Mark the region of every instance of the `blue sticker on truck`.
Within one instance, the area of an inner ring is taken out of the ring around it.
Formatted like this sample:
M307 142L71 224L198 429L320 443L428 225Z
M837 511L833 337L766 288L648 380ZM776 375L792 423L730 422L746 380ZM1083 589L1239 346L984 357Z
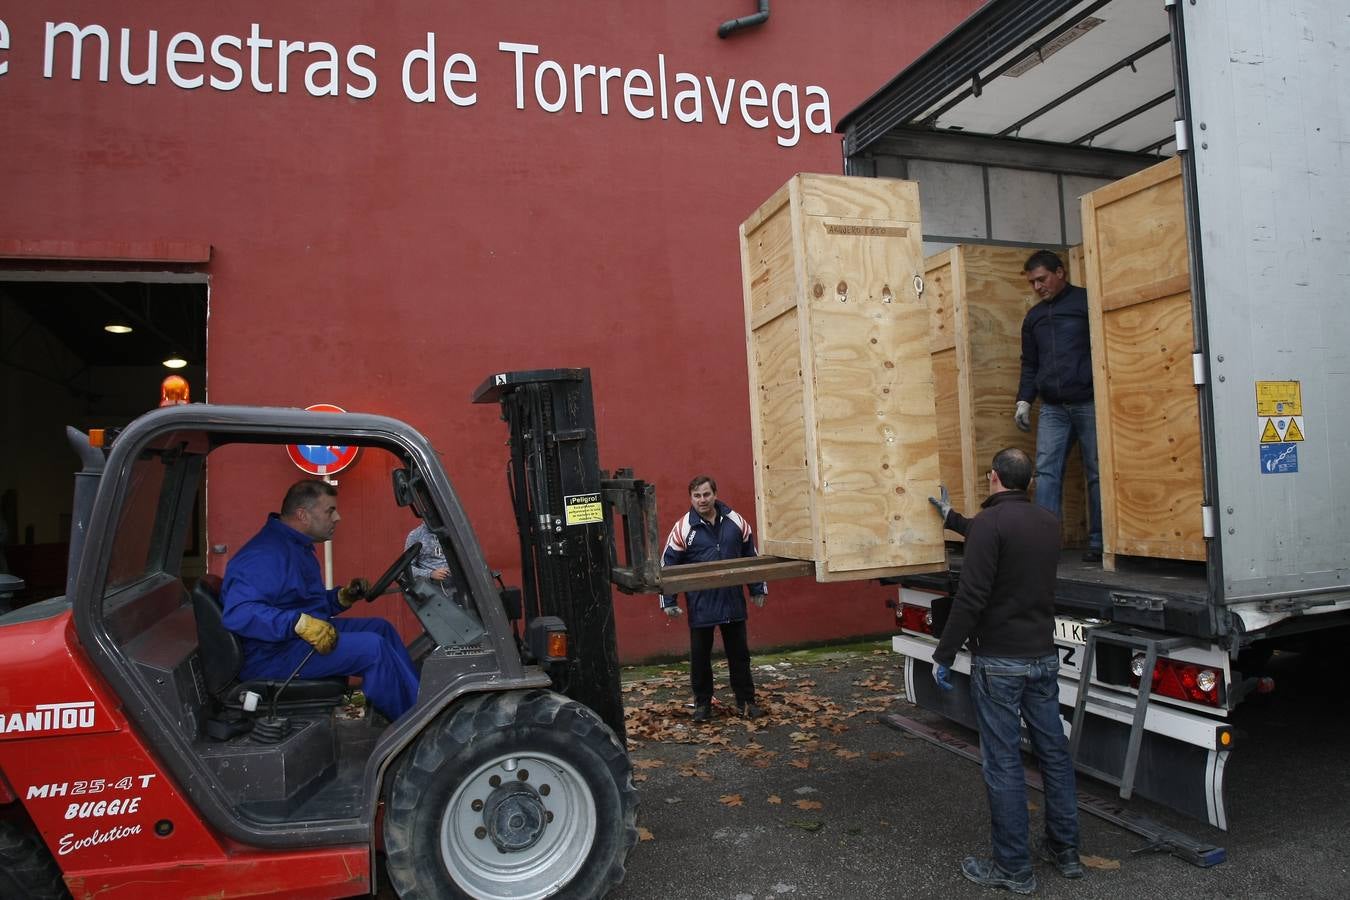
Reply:
M1262 474L1275 474L1296 473L1298 469L1298 443L1262 443L1260 447L1260 469Z

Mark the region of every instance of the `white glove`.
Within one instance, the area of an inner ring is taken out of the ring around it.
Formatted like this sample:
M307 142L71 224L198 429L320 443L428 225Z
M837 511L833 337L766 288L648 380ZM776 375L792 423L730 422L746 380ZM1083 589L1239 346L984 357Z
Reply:
M676 603L669 606L663 607L663 610L668 617L675 618L683 614L682 610Z
M1015 423L1020 430L1028 433L1031 429L1031 422L1030 418L1031 408L1031 402L1018 400L1016 404L1016 410L1014 416Z
M767 597L767 595L762 593L752 593L750 596L751 601L755 606L755 607L760 609L764 608Z

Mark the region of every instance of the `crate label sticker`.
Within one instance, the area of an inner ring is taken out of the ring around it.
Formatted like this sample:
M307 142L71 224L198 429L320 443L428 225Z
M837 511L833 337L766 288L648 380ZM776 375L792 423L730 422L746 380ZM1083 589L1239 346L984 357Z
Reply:
M1303 415L1301 400L1301 381L1257 381L1256 386L1256 394L1257 416L1262 417L1294 417Z
M1260 470L1262 474L1282 474L1298 472L1298 445L1294 443L1260 444Z
M599 493L584 494L570 495L564 497L565 509L565 523L568 526L593 524L603 522L603 511Z
M904 226L886 226L827 221L823 224L827 234L864 237L908 237L909 229Z

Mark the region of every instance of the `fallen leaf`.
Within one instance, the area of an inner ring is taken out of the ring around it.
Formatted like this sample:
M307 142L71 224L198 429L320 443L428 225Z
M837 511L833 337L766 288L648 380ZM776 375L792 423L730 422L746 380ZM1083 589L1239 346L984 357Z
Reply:
M719 798L719 802L729 807L738 807L743 805L743 797L739 794L729 794L727 795L723 795Z
M1080 860L1084 866L1100 870L1117 870L1122 866L1119 860L1112 859L1091 855L1082 855Z
M854 751L842 748L834 750L834 755L840 758L848 760L855 759L863 755L858 751Z
M638 759L633 761L633 767L642 770L664 767L666 764L664 760L656 759Z
M806 758L797 758L788 761L788 765L801 769L807 769L810 765L810 760Z
M823 826L823 822L808 820L792 820L788 823L794 827L810 832L815 832L820 830Z
M816 738L816 735L798 731L790 733L790 739L792 742L799 743L810 741Z
M802 810L814 810L823 808L823 803L811 800L796 800L792 805Z
M654 836L651 831L644 827L640 826L637 828L638 834L638 840L644 842L654 840Z
M782 801L781 797L777 795L769 795L767 799L767 803L774 805L781 805Z
M647 774L637 773L632 776L632 782L637 783L645 782L648 778Z

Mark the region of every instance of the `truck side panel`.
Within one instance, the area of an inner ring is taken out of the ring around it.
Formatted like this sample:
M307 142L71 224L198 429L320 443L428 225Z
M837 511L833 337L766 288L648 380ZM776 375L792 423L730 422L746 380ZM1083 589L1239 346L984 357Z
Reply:
M1340 467L1350 449L1350 302L1350 231L1346 216L1350 195L1350 12L1337 0L1229 0L1223 3L1178 4L1183 19L1207 337L1208 389L1213 402L1218 536L1221 543L1225 600L1230 603L1265 595L1345 589L1350 579L1350 485Z

